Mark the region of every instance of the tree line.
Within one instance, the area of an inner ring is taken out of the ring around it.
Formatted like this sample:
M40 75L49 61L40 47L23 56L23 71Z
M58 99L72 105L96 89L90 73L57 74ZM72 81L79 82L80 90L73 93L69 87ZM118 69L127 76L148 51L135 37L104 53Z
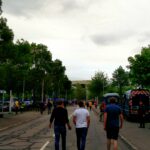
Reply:
M128 71L127 71L121 66L120 66L113 72L112 77L111 79L108 79L108 77L105 73L100 71L94 74L96 75L92 78L91 82L88 87L89 91L89 97L94 97L98 96L99 98L100 99L105 93L116 92L122 97L125 91L132 89L141 88L143 88L150 89L150 45L146 46L148 47L143 47L140 52L140 53L133 56L128 57L129 66L128 64L126 67Z
M65 73L66 69L63 65L61 60L57 59L52 61L52 53L48 49L46 45L34 43L30 43L27 41L22 39L17 41L16 43L13 42L14 34L7 24L7 19L0 16L0 76L0 89L3 89L7 91L8 94L11 89L15 93L16 97L20 97L24 98L27 97L32 96L33 100L45 100L46 96L51 97L67 97L80 99L93 98L97 97L100 99L102 95L108 92L118 92L121 96L124 92L126 90L139 87L142 88L150 88L150 45L142 48L140 53L133 56L127 57L129 64L127 67L127 72L121 65L113 72L111 80L108 78L107 74L101 71L96 72L90 83L86 88L82 85L78 85L74 88L72 86L70 81ZM1 7L3 2L0 0L0 15L2 15L2 11Z
M15 43L13 42L14 34L7 24L7 19L1 16L0 19L0 77L0 90L6 90L8 94L11 89L16 97L20 97L24 98L32 96L33 100L43 100L47 97L65 97L71 89L71 82L65 73L66 69L63 65L61 60L57 59L52 61L52 53L49 51L47 46L42 44L30 43L23 39L19 40ZM0 16L2 13L1 5L2 7L2 1L0 0Z

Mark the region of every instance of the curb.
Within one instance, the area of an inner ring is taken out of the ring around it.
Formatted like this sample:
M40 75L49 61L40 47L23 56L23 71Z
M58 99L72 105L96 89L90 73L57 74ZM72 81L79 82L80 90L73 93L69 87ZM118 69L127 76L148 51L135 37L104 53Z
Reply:
M120 139L127 145L129 146L131 150L137 150L137 148L130 142L123 136L119 134Z

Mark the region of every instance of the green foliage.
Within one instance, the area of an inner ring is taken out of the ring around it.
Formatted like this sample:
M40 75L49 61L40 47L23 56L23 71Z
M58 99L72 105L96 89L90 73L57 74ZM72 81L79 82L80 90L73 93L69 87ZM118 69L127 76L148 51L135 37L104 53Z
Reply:
M14 36L13 32L7 25L7 20L4 18L0 18L0 63L3 63L7 61L11 60L12 57L14 52L13 42L13 38Z
M102 97L103 93L104 95L104 90L106 90L108 83L108 77L102 72L97 72L94 77L93 77L91 82L88 87L89 93L90 93L90 97L93 97L94 98L98 96L99 98Z
M112 77L113 75L112 81L112 85L116 87L117 87L118 90L117 91L120 95L120 97L123 93L123 88L128 85L129 85L128 72L125 71L122 67L123 66L119 66L119 68L114 71Z
M1 9L2 5L2 0L0 0L0 16L2 13L2 7Z
M81 84L77 84L75 88L75 98L78 100L85 100L86 98L86 91L85 86L84 88Z
M150 87L150 79L149 81L150 77L150 46L146 47L143 47L141 51L141 54L137 54L133 57L130 57L128 58L129 64L128 68L130 69L130 78L132 79L132 83L138 86L145 87Z

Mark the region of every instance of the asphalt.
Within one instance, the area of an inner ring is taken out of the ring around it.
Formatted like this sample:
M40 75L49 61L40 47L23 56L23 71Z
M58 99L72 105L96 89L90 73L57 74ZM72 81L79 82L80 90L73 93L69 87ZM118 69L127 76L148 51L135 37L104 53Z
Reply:
M137 123L132 122L124 121L123 127L120 131L120 137L123 141L124 142L133 150L149 150L150 148L150 123L146 123L146 127L144 128L139 128ZM3 118L0 118L0 132L19 125L23 124L23 123L31 121L37 118L41 117L43 116L39 113L41 112L32 111L27 112L19 113L16 116L14 113L10 114L5 114ZM45 111L43 115L46 115L47 113L47 111ZM98 115L98 109L96 110L94 109Z
M130 149L135 150L150 150L150 123L146 123L145 126L145 128L139 128L139 124L136 122L131 122L124 120L123 127L120 131L119 134L120 139L130 147ZM99 110L97 109L93 109L97 114L97 115L99 114Z

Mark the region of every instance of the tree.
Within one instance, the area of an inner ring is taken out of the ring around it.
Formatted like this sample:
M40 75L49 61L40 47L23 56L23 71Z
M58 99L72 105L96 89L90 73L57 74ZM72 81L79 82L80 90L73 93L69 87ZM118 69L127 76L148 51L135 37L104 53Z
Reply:
M14 53L13 49L14 50L12 47L13 47L13 40L14 36L13 32L7 25L7 20L4 18L0 18L0 63L6 62L8 59L12 59L12 57Z
M14 35L12 30L8 27L7 23L7 19L1 17L0 20L0 71L3 75L1 77L0 88L7 90L7 92L12 89L13 81L12 77L13 75L13 66L12 61L14 57L13 57L15 53L15 48L13 43L13 39ZM1 5L1 0L0 2L0 7Z
M2 13L2 7L1 9L2 5L2 0L0 0L0 16Z
M138 86L145 87L150 87L150 79L149 81L150 77L150 45L147 47L143 47L140 54L136 54L134 57L130 57L128 58L129 64L128 68L130 69L130 77L132 81L132 83Z
M63 90L64 96L66 100L68 99L68 95L71 91L71 82L66 75L64 75L63 82Z
M74 92L75 94L74 95L77 100L85 100L86 98L86 91L85 86L84 88L81 84L77 84L75 87Z
M56 59L56 61L55 59L53 63L52 66L53 64L52 71L52 77L53 87L54 97L61 97L61 93L63 92L63 81L65 73L66 68L64 68L66 67L62 65L62 61L58 59Z
M89 93L90 91L90 96L93 97L98 97L100 99L104 93L105 89L106 90L108 83L108 79L107 75L106 75L102 72L97 72L94 77L93 77L91 82L88 87Z
M118 86L118 92L121 97L123 93L123 87L128 85L129 84L128 79L128 72L125 71L122 67L123 66L119 66L119 68L114 71L112 75L113 76L112 81L112 85L116 86L117 88Z
M30 79L32 80L33 94L33 96L35 100L35 95L37 95L37 99L40 100L40 94L38 93L42 93L41 94L41 100L42 102L45 96L45 87L47 76L51 73L52 63L52 54L48 50L47 46L46 46L42 44L38 44L32 43L31 45L32 61L32 66L30 72ZM40 91L41 89L41 92Z

